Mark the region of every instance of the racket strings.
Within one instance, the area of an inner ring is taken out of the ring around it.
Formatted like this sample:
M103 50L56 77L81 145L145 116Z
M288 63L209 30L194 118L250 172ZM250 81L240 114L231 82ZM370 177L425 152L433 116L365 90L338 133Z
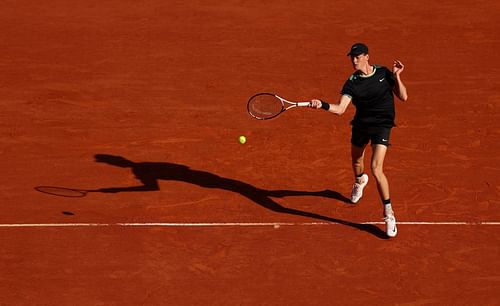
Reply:
M273 95L267 94L263 94L255 96L249 101L248 106L248 110L251 115L259 119L268 119L274 117L283 111L283 106L280 100Z

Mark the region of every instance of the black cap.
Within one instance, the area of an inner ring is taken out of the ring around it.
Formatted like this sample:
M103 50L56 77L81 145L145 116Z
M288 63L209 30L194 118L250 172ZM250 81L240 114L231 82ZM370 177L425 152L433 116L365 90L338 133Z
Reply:
M365 44L361 43L355 43L351 48L349 54L348 52L347 56L356 56L362 54L368 54L368 48Z

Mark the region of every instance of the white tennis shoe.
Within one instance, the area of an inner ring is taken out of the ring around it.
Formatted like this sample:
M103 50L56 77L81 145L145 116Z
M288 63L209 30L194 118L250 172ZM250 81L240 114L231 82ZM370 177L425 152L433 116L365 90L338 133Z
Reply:
M386 232L387 236L392 238L396 236L397 234L396 220L394 214L392 213L393 214L388 214L384 219L384 220L386 224Z
M351 198L351 202L355 204L360 200L363 194L363 190L367 184L369 179L367 174L363 174L359 179L358 178L354 184L353 183Z

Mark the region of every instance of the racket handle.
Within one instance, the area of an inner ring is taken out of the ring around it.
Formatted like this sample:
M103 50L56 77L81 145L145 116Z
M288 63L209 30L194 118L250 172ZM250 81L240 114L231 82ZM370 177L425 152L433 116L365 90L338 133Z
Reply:
M297 106L302 107L307 107L311 105L311 103L309 102L299 102L298 101Z

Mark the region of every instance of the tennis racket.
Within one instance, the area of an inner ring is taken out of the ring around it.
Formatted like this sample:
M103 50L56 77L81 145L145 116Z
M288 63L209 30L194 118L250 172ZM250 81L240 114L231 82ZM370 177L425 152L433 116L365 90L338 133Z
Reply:
M295 102L289 101L275 94L269 93L258 93L250 98L247 105L247 109L249 114L253 117L260 120L264 120L271 119L276 117L287 110L296 107L307 107L312 104L309 102Z
M63 187L45 186L38 186L34 189L40 192L51 195L65 197L84 197L90 192L98 192L98 190L84 190L68 188Z

